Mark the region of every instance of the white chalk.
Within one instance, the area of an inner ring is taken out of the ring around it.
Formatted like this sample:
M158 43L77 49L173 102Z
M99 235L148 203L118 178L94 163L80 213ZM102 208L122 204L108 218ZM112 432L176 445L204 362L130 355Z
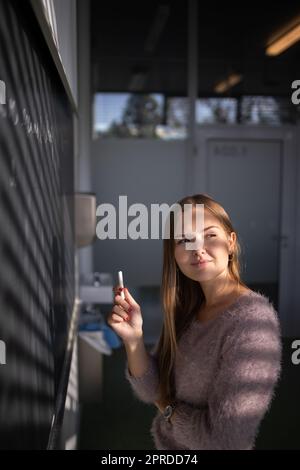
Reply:
M123 287L124 288L123 278L123 274L122 271L118 271L118 283L119 287ZM125 295L123 290L120 295L121 295L122 299L125 299Z

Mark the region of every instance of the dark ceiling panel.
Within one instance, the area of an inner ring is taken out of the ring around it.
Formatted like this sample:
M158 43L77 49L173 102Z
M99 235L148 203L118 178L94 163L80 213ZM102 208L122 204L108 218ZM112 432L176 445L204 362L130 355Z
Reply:
M123 2L92 0L92 18L91 39L92 43L93 91L128 91L131 78L136 72L142 72L146 77L141 92L159 92L171 95L185 95L187 88L187 1L163 1ZM213 96L215 82L224 78L231 70L244 74L244 81L230 92L233 97L242 94L270 94L284 96L290 94L290 83L299 77L300 42L279 56L272 58L265 56L264 46L271 34L300 12L300 3L290 0L283 2L251 2L229 3L199 2L198 15L199 96ZM158 40L152 52L146 50L145 45L158 13L166 7L170 9Z

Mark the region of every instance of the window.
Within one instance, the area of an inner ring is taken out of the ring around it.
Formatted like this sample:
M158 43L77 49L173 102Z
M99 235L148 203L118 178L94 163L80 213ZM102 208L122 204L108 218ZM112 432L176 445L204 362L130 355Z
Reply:
M233 98L205 98L201 99L198 99L196 103L196 122L199 124L217 124L221 123L228 124L233 124L237 122L237 99Z
M162 123L163 117L163 95L149 94L144 95L140 94L116 93L99 93L94 96L94 123L93 130L94 138L101 137L115 137L120 138L124 137L157 138L157 126Z
M292 124L299 120L299 113L296 106L292 104L291 100L287 98L272 97L264 96L244 96L241 100L241 123L253 125L258 124L274 126L278 126L284 124Z
M98 138L112 137L117 138L148 138L168 140L183 139L187 138L188 132L188 124L189 102L186 97L166 97L161 94L100 93L96 93L94 100L93 137ZM261 96L243 96L239 98L224 97L200 98L196 100L196 121L197 125L233 124L278 126L284 124L293 124L300 121L300 107L292 104L289 98Z

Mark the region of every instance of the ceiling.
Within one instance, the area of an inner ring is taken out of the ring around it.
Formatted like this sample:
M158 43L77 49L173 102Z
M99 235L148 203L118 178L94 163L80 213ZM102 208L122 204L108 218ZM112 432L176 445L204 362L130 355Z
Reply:
M188 1L178 1L150 0L121 2L114 0L107 2L91 0L91 30L92 84L93 92L122 92L133 91L149 93L162 93L172 96L185 96L187 92L187 77ZM241 83L235 86L226 96L254 95L291 96L291 81L300 79L300 41L279 56L269 57L265 55L264 47L270 36L291 19L300 13L300 3L295 1L286 0L281 2L223 2L198 2L198 96L215 96L214 87L219 80L226 78L231 71L241 73L244 77Z

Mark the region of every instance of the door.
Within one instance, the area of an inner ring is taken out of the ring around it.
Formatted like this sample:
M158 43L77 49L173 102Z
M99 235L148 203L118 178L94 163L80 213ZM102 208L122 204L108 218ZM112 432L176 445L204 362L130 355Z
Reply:
M249 286L260 289L270 296L278 307L279 253L280 209L281 178L280 174L281 160L281 141L215 139L207 141L207 190L210 195L222 204L229 214L239 237L242 251L241 256L242 277Z
M295 266L296 242L295 238L296 228L295 217L297 152L296 148L296 130L290 126L278 128L235 126L199 126L196 135L196 150L192 166L192 182L193 190L189 189L189 193L206 193L218 201L229 214L241 245L241 277L249 287L268 296L279 314L284 335L293 336L296 331L300 331L300 323L295 301L293 281Z

